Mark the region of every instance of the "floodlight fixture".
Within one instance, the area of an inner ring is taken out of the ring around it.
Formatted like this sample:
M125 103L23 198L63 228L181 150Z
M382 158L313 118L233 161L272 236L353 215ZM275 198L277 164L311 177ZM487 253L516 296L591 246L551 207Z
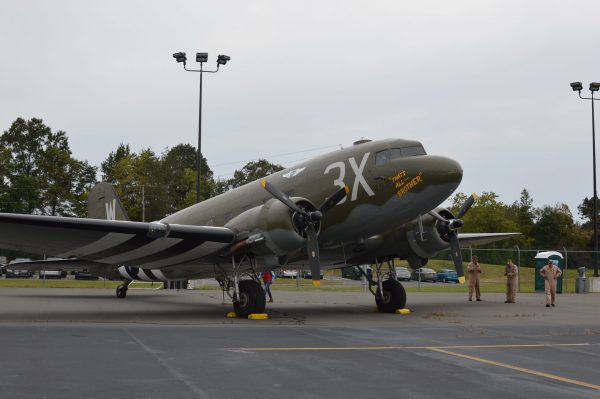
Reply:
M196 62L201 62L199 63L207 62L208 60L208 53L196 53Z
M196 161L196 201L200 203L200 193L201 183L200 178L202 170L201 162L202 156L201 147L202 125L202 96L203 74L206 73L217 73L219 70L219 66L224 65L230 60L230 57L226 55L218 55L217 62L217 66L215 70L204 70L204 63L208 62L208 53L202 52L196 52L196 62L200 63L200 69L188 69L186 66L186 53L182 52L173 53L173 56L176 60L179 63L183 62L184 70L190 72L199 73L199 96L198 119L198 141Z
M183 62L185 64L187 59L186 54L185 52L176 52L178 53L174 53L173 56L176 60L179 63Z
M226 55L218 55L217 62L218 65L225 65L230 59L230 57Z
M580 82L571 82L570 85L573 91L581 91L583 88L582 83Z
M591 92L599 91L600 87L600 83L596 82L592 82L591 84L590 82L589 88Z

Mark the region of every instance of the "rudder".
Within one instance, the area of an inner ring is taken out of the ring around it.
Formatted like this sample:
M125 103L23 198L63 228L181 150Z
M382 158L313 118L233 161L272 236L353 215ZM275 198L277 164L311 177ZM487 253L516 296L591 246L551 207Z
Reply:
M87 200L88 218L96 219L115 220L122 220L127 221L129 218L120 201L112 185L106 182L102 182L95 185L90 192Z

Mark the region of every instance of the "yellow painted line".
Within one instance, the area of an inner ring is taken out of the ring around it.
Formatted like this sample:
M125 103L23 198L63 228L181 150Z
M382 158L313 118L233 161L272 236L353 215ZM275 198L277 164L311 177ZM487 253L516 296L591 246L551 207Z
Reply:
M349 351L372 350L413 350L424 349L429 350L440 349L474 349L497 348L531 348L554 347L587 346L590 343L573 343L569 344L519 344L497 345L468 345L446 346L376 346L354 347L293 347L251 348L229 348L229 349L238 351L261 352L288 351Z
M462 354L439 348L430 347L429 350L466 359L472 360L478 362L521 372L554 380L597 390L600 390L600 386L593 384L567 378L552 374L537 371L504 363L489 360L473 356ZM565 345L548 345L551 346L567 346Z

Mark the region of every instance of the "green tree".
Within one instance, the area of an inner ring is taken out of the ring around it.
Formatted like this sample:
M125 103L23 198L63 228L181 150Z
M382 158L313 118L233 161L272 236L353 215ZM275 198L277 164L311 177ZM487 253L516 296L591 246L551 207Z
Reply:
M217 192L222 193L231 189L236 188L257 180L284 169L282 165L271 163L264 159L260 159L257 161L252 161L248 163L240 170L236 170L232 178L227 180L218 182L217 185Z
M124 207L132 220L156 220L196 203L196 150L193 146L186 144L181 144L166 150L159 156L149 149L145 149L138 153L131 152L128 145L121 144L117 150L110 153L106 160L102 163L103 179L113 185L122 202ZM213 197L215 190L215 184L212 171L208 166L206 159L202 156L201 199Z
M534 238L536 247L540 248L561 249L564 247L580 249L584 247L587 236L580 227L574 221L569 208L566 204L557 204L554 206L547 205L536 211L536 222L532 232L532 237Z
M593 198L586 197L578 207L578 213L585 221L583 225L586 228L592 228L593 224ZM597 211L600 212L600 200L597 200L596 205Z
M19 117L0 137L2 184L0 188L4 191L0 196L2 200L0 204L2 211L18 213L75 216L84 216L79 213L85 200L84 192L88 190L95 181L96 169L84 161L79 161L72 157L66 133L61 131L53 133L50 127L44 125L41 119L33 118L27 121Z
M463 232L514 232L518 230L515 220L510 208L503 203L497 200L498 196L493 192L483 192L471 208L463 218L465 225L461 230ZM464 193L457 193L452 200L452 212L456 215L467 197Z
M530 248L534 241L531 234L534 227L535 209L533 206L533 201L527 189L524 188L521 192L519 201L515 201L511 206L511 210L515 218L515 221L517 225L517 231L523 234L522 241L519 245Z
M117 178L115 169L117 164L124 158L132 154L129 145L121 143L116 151L112 152L108 155L107 159L101 163L102 181L111 183L112 184L117 184Z

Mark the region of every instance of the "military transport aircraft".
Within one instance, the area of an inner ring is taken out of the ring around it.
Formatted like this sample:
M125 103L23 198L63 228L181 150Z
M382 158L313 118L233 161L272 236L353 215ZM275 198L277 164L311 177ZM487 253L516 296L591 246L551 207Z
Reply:
M58 261L62 270L85 268L97 276L124 281L117 289L117 297L124 298L131 280L161 281L215 277L223 289L232 299L235 312L241 317L265 312L265 296L257 276L257 272L281 268L300 268L308 263L315 286L320 283L321 268L336 268L367 263L374 263L370 286L380 312L392 312L406 305L406 292L395 276L393 259L406 259L412 268L418 268L439 251L450 248L460 281L465 282L457 230L463 225L461 218L476 200L473 194L456 215L438 206L455 191L462 179L462 167L455 161L444 156L428 155L420 142L400 139L377 140L356 141L353 146L325 154L189 207L158 221L147 223L129 221L111 185L99 182L89 194L89 219L30 215L0 214L0 248L61 257L66 260L31 262L31 269L56 269ZM512 236L518 233L494 234L463 234L460 239L472 243L486 243Z

